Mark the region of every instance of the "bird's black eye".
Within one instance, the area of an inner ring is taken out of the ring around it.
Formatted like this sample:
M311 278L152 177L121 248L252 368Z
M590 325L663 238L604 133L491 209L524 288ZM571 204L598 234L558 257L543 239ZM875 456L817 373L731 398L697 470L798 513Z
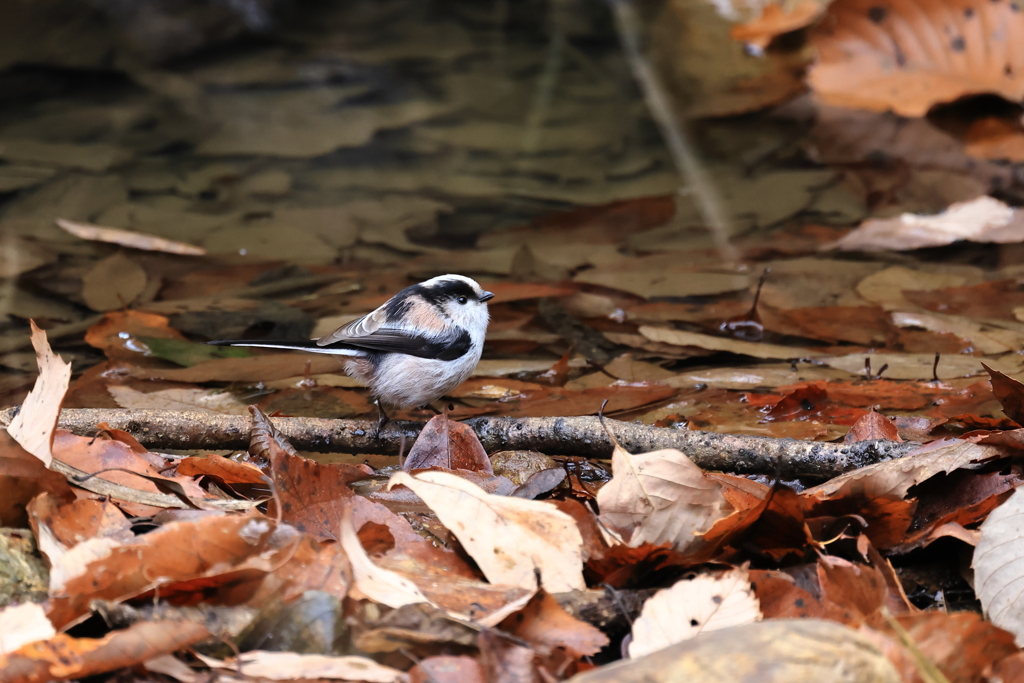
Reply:
M464 305L468 302L468 298L465 296L459 296L457 300L459 304Z

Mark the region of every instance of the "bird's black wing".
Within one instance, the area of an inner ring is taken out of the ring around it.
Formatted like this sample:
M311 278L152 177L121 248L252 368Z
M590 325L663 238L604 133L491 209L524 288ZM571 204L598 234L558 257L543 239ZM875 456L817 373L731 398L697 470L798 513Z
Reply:
M355 347L373 351L399 353L418 357L449 361L459 358L469 351L471 344L470 335L464 329L455 337L429 337L394 328L382 328L366 336L348 339L344 342L336 343L340 347ZM327 344L319 348L330 349L336 344Z
M324 354L351 355L344 352L355 350L400 353L422 358L427 358L448 361L457 359L467 353L471 345L470 335L464 329L456 337L427 337L396 328L381 328L369 335L324 345L319 344L314 340L298 342L293 341L259 340L223 340L207 342L212 345L275 348L289 350L299 350Z

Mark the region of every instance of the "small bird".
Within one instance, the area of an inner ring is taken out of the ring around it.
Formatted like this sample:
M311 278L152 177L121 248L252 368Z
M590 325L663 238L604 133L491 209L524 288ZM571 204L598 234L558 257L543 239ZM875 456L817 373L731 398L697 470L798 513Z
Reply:
M365 383L376 400L379 412L376 435L389 420L381 403L406 409L427 406L470 377L480 358L489 320L487 302L495 296L470 278L455 274L445 274L403 289L377 309L319 339L299 342L266 340L224 340L208 342L214 345L288 349L347 357L344 367L346 374Z

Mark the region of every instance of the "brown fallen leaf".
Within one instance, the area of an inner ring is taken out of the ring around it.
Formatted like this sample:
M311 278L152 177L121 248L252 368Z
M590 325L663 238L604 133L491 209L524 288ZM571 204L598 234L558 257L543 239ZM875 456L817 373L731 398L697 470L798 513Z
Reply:
M420 660L409 672L410 683L485 683L484 674L480 664L476 658L467 656L437 655Z
M763 6L759 17L741 24L734 25L731 30L732 38L758 47L762 49L766 48L773 38L802 28L814 22L825 10L825 5L814 0L804 0L798 4L792 3L771 3Z
M489 494L479 487L456 475L437 471L423 471L414 476L401 471L392 476L388 486L405 485L427 503L441 521L455 536L491 582L535 589L538 579L544 590L553 593L585 587L582 572L582 539L574 521L550 503ZM493 532L498 528L504 530L499 535Z
M991 379L992 390L1007 416L1019 424L1024 424L1024 383L994 369L983 363L982 365L989 374Z
M403 465L405 471L435 467L476 471L493 474L491 462L474 431L467 425L449 420L447 415L439 415L434 417L424 426L413 445Z
M54 456L63 462L88 474L95 474L98 478L120 484L139 491L162 492L157 482L167 482L168 487L178 487L185 496L197 502L210 497L191 477L173 477L163 475L153 464L150 459L133 451L131 447L121 442L107 439L78 436L64 430L57 430L54 441ZM118 499L118 505L136 515L152 514L157 511L141 503ZM113 470L97 474L103 470Z
M746 567L728 571L718 576L707 574L679 581L670 588L659 591L645 602L640 616L632 625L633 638L629 645L629 657L635 659L704 633L758 621L762 618L759 602L752 589Z
M118 252L96 263L83 277L82 297L87 305L94 311L109 311L128 307L145 290L148 278L145 270L122 253Z
M896 426L893 422L875 411L871 410L856 421L844 439L844 443L852 443L860 441L880 440L889 440L899 442L904 441L900 437Z
M541 591L537 593L521 611L506 619L499 628L531 644L543 652L555 648L564 648L572 657L593 656L610 643L608 637L595 627L568 614L559 604L557 600L545 592Z
M940 473L950 473L969 464L1000 458L1002 454L999 449L955 440L939 440L923 446L901 458L863 467L839 476L826 483L805 490L801 495L806 498L826 500L855 495L862 495L866 498L903 499L910 488Z
M6 430L0 430L0 525L24 529L28 524L28 515L25 508L33 498L42 493L46 493L65 503L75 499L75 494L64 476L46 467L41 460L28 452L9 435Z
M169 599L179 591L190 596L197 587L190 582L198 581L208 591L221 584L228 585L265 576L291 556L301 537L295 529L259 516L216 516L171 523L124 543L108 538L93 538L80 543L61 557L51 568L48 615L56 627L65 628L88 614L91 601L96 599L118 601L143 594L158 587L162 599Z
M16 651L0 658L0 678L7 683L32 683L39 681L58 679L80 679L140 664L157 656L174 652L210 637L210 633L203 625L188 621L137 622L126 629L112 632L102 638L75 638L62 633L50 639L27 645Z
M824 355L818 352L803 348L756 342L751 342L680 330L648 326L639 327L640 334L652 341L687 347L696 347L712 351L719 351L765 359L778 359L813 358Z
M994 93L1016 102L1024 96L1024 90L1015 76L1024 70L1024 52L1017 41L1021 19L1012 3L989 3L958 0L954 5L898 0L879 5L871 0L843 0L829 5L826 14L811 35L811 42L819 56L809 72L809 84L819 98L835 106L895 112L905 117L923 117L934 104L953 101L971 94Z
M134 231L106 227L85 223L81 223L58 218L55 223L62 229L82 239L111 243L142 250L163 252L181 255L201 256L206 254L206 250L196 246Z
M25 399L19 412L10 423L7 431L11 437L43 462L49 468L53 457L51 452L56 424L71 375L71 364L65 362L51 350L44 331L35 326L34 321L30 321L32 333L31 341L36 352L39 375L33 388Z
M92 538L103 537L122 542L134 540L130 522L112 502L83 499L64 504L54 496L44 493L32 500L28 507L32 529L38 541L41 553L52 563L77 544Z

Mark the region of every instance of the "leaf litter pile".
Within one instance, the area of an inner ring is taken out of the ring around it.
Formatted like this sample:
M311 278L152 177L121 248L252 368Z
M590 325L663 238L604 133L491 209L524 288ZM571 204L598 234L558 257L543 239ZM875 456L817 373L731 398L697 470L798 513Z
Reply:
M606 9L497 17L458 1L437 15L397 2L313 10L280 35L155 69L181 53L139 55L70 24L61 27L68 54L20 39L33 8L0 27L0 75L14 105L0 124L0 302L0 397L0 680L207 681L330 680L385 682L629 680L858 681L1024 681L1024 546L1021 453L1024 448L1024 219L1021 214L1023 21L1017 3L841 0L774 4L677 0L646 8L647 54L691 121L705 170L727 213L726 234L712 235L699 191L678 192L682 183L633 82ZM304 339L321 336L375 308L401 287L445 271L468 274L496 293L484 356L473 377L446 396L444 416L404 410L375 442L371 398L331 357L205 345L220 338ZM77 90L67 69L109 70L103 97ZM41 65L49 95L24 84L19 64ZM551 40L523 26L546 24ZM494 50L495 29L511 50Z

